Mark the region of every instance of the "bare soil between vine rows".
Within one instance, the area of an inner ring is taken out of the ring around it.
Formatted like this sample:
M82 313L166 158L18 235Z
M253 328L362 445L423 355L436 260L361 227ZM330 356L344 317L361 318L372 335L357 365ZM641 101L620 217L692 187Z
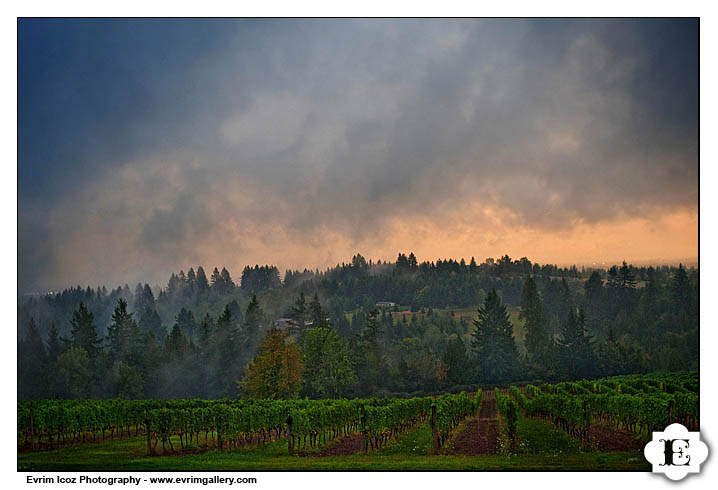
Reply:
M469 455L498 454L500 450L499 434L500 430L500 423L497 413L495 394L490 389L483 392L481 408L478 416L468 421L465 427L456 437L454 441L453 446L449 449L448 454L457 455Z
M597 425L592 425L590 429L590 441L592 448L601 452L624 451L642 451L645 444L629 434L606 427Z
M361 434L354 434L352 435L346 436L334 441L331 441L327 446L319 452L305 453L297 453L301 456L310 457L342 456L354 454L364 450L364 436Z

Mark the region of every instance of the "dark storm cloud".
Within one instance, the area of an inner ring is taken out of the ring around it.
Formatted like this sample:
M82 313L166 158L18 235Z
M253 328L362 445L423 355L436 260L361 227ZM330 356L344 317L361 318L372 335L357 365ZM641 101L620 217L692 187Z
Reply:
M551 231L579 224L598 224L622 215L647 216L667 210L697 207L698 22L691 20L467 20L81 21L19 21L19 180L21 289L53 287L79 281L109 282L162 279L172 270L210 260L243 264L282 241L303 260L309 252L300 248L308 243L322 262L345 259L333 257L326 239L337 234L352 244L380 243L393 233L390 221L398 216L441 223L477 206L502 211L505 224ZM84 244L95 239L97 251L112 249L115 259L108 259Z

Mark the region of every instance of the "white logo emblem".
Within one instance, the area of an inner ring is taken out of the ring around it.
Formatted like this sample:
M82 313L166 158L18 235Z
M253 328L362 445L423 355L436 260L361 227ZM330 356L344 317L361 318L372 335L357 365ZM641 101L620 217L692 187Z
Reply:
M701 464L707 459L708 451L707 445L701 441L699 432L690 432L681 424L675 423L670 425L662 432L653 432L653 439L644 447L644 454L646 458L653 466L652 472L664 473L670 480L681 480L689 473L699 473Z

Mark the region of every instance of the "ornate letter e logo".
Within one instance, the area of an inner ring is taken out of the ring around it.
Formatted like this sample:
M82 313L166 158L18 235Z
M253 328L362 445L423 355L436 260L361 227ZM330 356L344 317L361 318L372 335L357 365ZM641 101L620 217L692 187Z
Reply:
M699 432L690 432L681 424L675 423L670 425L662 432L653 432L653 439L644 447L644 454L647 460L652 463L653 467L652 471L663 473L672 480L682 480L688 473L699 473L701 464L706 460L708 453L708 446L701 441Z

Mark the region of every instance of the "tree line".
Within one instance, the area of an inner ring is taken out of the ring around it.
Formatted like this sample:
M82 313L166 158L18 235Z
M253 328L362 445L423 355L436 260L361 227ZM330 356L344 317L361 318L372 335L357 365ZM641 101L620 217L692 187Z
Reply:
M22 397L224 397L253 396L264 388L280 390L283 397L375 396L385 394L421 394L514 380L558 380L659 370L698 369L698 270L683 267L635 268L626 263L604 270L552 269L550 275L541 274L543 266L504 258L479 264L452 260L418 263L413 255L400 254L396 263L368 262L360 256L327 271L294 271L279 282L276 266L246 267L238 286L226 269L213 271L208 280L201 267L173 275L156 297L151 286L138 284L133 294L129 288L70 288L59 294L19 301L18 395ZM480 286L467 301L476 312L474 322L447 309L444 302L401 302L398 298L432 298L431 288L449 288L458 281ZM272 329L275 318L292 317L301 331L293 332ZM401 303L395 308L375 308L376 298ZM268 382L266 373L278 373L286 377Z

